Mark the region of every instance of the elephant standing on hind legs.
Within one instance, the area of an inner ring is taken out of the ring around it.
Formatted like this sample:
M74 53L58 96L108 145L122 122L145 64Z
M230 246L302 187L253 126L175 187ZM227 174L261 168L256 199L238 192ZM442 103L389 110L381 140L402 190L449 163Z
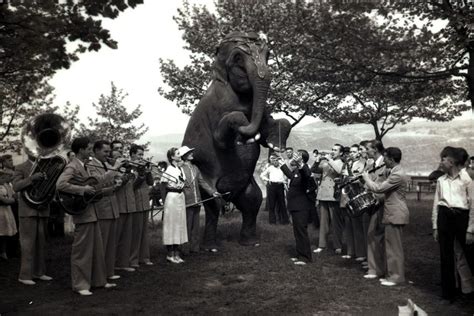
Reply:
M257 246L259 242L256 231L256 219L262 200L262 194L253 176L261 145L278 151L284 148L291 129L290 123L286 119L275 120L270 116L266 107L267 94L270 86L270 75L267 63L269 52L266 42L255 33L232 32L223 39L218 47L214 64L214 78L210 86L194 111L187 127L183 141L183 145L195 148L194 161L201 171L203 178L221 193L231 192L223 198L233 203L242 212L242 225L240 235L240 244ZM221 201L213 200L205 203L206 219L203 245L204 249L216 249L216 234ZM205 191L202 198L206 198Z

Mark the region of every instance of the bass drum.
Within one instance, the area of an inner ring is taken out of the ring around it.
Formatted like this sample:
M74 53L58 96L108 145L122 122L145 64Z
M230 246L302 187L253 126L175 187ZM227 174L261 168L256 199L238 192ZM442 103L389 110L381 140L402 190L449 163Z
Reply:
M348 215L354 218L362 216L366 211L370 216L376 209L377 199L373 193L369 192L364 188L360 182L356 182L349 184L343 189L345 194L347 194L349 198L349 202L347 203L346 208Z

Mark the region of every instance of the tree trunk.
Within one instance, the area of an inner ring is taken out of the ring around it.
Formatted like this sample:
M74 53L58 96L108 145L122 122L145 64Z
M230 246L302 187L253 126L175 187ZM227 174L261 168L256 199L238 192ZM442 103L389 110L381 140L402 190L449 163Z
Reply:
M474 111L474 47L471 45L468 46L469 58L469 62L467 76L468 93L468 97L471 103L471 111Z
M369 123L373 126L373 127L375 135L375 139L381 141L383 136L380 132L377 121Z

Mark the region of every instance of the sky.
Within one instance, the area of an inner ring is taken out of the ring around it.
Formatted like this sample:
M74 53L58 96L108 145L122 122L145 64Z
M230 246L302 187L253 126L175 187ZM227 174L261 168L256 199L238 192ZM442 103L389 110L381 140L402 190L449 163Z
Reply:
M86 123L86 118L95 114L92 103L97 102L101 94L109 94L111 80L119 87L129 94L124 103L132 110L140 104L143 112L142 117L137 121L137 125L143 122L149 127L148 133L144 136L144 140L151 140L153 136L171 133L179 133L185 130L189 116L183 114L176 105L159 95L157 88L164 85L159 70L159 58L172 59L181 67L188 62L188 52L183 48L184 44L181 33L172 18L183 1L168 1L146 0L144 4L138 6L134 9L128 9L114 20L104 19L103 26L110 31L112 36L118 43L118 49L114 50L105 46L97 52L90 52L80 55L80 59L72 64L69 69L59 71L52 79L50 83L55 89L56 98L55 105L64 105L67 101L80 106L79 118ZM213 5L213 1L199 0L192 0L191 3Z

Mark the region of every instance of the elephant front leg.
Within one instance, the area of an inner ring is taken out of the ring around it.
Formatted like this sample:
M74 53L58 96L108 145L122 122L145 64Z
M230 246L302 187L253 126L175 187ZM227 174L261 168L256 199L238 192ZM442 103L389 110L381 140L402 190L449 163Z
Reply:
M252 142L259 139L260 135L261 134L257 134L254 138L248 139L243 139L238 132L238 128L242 126L246 126L250 123L244 113L238 111L234 111L224 115L219 122L217 128L214 132L214 138L218 146L221 148L233 147L234 145L245 142L247 143Z
M239 244L246 246L259 246L259 238L257 237L256 226L257 217L262 201L262 193L260 189L256 183L253 177L252 177L250 182L244 191L241 192L237 197L233 199L233 202L240 211L241 211L243 220L241 230Z

